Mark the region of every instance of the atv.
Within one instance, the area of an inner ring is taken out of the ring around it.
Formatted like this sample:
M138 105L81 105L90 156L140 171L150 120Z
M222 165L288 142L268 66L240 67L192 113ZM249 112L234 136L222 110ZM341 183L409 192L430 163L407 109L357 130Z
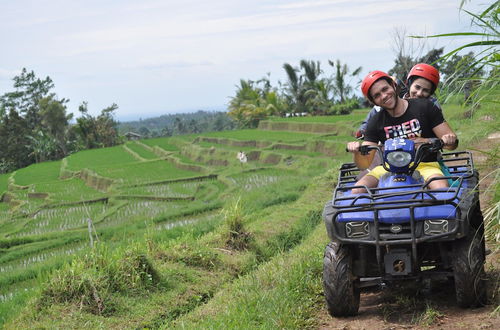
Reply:
M341 165L337 186L333 193L333 199L325 205L323 216L331 242L325 248L323 269L323 284L327 307L330 314L337 317L357 315L359 309L361 289L375 285L388 286L406 281L417 281L447 278L454 280L457 304L464 308L484 305L486 298L486 288L484 276L485 249L483 219L479 203L478 174L474 167L471 153L466 151L441 153L443 142L437 138L416 148L414 141L399 138L386 140L383 149L375 146L361 146L359 150L365 156L374 149L382 156L384 168L389 172L381 177L376 188L356 186L356 178L360 171L353 162ZM421 160L430 153L438 153L446 177L434 178L425 183L416 169ZM434 180L448 180L451 186L446 189L430 190L427 185ZM354 194L350 191L354 188L366 188L366 193Z

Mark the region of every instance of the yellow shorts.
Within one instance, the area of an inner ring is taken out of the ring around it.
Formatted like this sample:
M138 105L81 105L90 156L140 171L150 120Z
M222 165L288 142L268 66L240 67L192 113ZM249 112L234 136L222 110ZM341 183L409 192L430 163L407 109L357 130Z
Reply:
M444 176L441 170L438 162L421 162L416 168L419 172L425 181L430 177L434 175ZM366 174L372 176L379 180L381 176L388 172L380 165L371 170Z

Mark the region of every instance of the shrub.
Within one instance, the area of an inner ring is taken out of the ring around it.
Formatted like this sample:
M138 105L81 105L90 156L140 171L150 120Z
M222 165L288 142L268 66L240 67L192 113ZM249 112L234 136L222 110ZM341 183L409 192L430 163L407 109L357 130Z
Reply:
M245 231L244 224L244 216L242 210L241 204L241 200L239 197L235 202L222 210L222 214L224 215L224 221L226 228L226 237L225 242L228 247L237 250L246 250L249 246L251 242L252 238L251 233Z
M159 281L159 275L145 255L137 249L131 249L124 252L118 251L111 255L106 248L97 248L79 259L75 259L69 264L54 272L42 292L37 304L38 308L46 307L56 303L73 303L78 304L80 308L92 313L102 315L114 312L113 302L111 297L114 292L139 292L154 287Z
M344 115L349 114L355 109L359 108L360 106L357 98L353 98L348 100L343 103L335 104L330 107L326 112L327 115Z
M190 244L185 243L181 243L173 247L166 252L160 253L159 258L164 259L175 262L180 262L188 266L202 268L208 270L212 270L220 266L221 262L218 254L214 251L205 246L201 246Z

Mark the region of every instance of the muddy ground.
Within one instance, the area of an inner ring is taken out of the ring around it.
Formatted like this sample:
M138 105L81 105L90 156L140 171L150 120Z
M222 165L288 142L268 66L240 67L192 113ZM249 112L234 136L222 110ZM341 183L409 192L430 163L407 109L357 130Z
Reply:
M318 315L319 329L365 329L369 330L386 329L500 329L500 248L497 242L490 242L486 245L490 253L487 257L485 267L488 283L489 304L483 307L471 309L463 309L456 306L454 286L453 281L436 281L411 288L388 289L380 290L380 288L362 291L360 307L358 316L346 318L334 318L330 316L324 306ZM494 180L494 176L488 174L499 168L498 158L492 159L491 155L485 154L500 147L500 132L492 134L469 150L473 152L476 167L480 171L481 179L481 204L483 210L491 204L492 192L491 184Z

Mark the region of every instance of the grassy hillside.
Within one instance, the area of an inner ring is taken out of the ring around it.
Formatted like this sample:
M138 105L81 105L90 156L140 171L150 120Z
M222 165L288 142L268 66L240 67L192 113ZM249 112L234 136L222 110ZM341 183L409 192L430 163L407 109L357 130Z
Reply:
M342 162L351 160L344 150L345 144L366 114L366 109L347 116L271 119L281 126L263 125L268 129L242 130L136 141L110 148L79 152L57 162L36 164L9 174L0 175L0 188L3 192L0 208L0 324L8 328L77 328L83 325L93 328L213 328L228 327L299 328L314 326L313 309L323 303L321 284L322 252L327 241L321 218L322 207L329 198L337 176L336 170ZM446 115L459 134L463 144L470 145L497 129L499 121L493 108L484 107L467 116L467 110L454 105L445 109ZM248 163L240 163L235 155L242 150L247 153ZM307 126L293 126L294 131L274 130L288 123ZM327 132L313 128L325 123L332 125Z

